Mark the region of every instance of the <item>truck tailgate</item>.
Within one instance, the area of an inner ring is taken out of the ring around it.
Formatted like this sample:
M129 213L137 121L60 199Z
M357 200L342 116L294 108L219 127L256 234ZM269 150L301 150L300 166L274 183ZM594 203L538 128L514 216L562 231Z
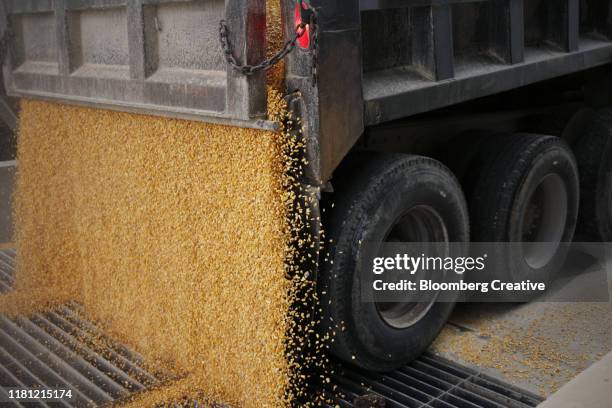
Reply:
M230 29L230 37L237 59L246 61L259 60L265 53L265 2L230 1L168 0L56 0L4 1L0 21L0 31L7 32L9 55L3 71L8 93L14 96L44 98L99 107L242 126L271 128L272 124L264 120L266 109L266 87L264 72L246 76L227 68L219 41L219 21L225 19Z

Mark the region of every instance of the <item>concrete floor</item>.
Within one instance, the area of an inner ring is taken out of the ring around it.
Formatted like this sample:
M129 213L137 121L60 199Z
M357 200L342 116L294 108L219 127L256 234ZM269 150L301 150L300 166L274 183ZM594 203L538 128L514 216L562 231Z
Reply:
M566 303L536 302L525 304L459 304L449 323L445 328L433 347L434 352L485 372L543 396L548 396L612 350L612 303L608 301L595 303ZM12 242L11 200L15 170L15 162L0 162L0 246ZM608 267L608 292L611 288L612 276Z
M546 303L536 302L522 305L498 304L462 304L458 306L451 320L434 345L434 351L469 366L477 367L486 373L543 396L548 396L612 350L612 303Z
M549 398L537 407L540 408L609 408L612 404L612 352L607 354L604 358L597 362L581 373Z
M476 367L491 375L499 378L543 396L548 396L612 350L612 304L608 296L612 291L612 264L608 263L595 269L591 266L579 265L577 274L563 278L547 294L551 299L563 293L587 293L599 302L549 302L537 301L529 303L515 304L490 303L486 304L459 304L445 329L433 346L434 351L459 362Z

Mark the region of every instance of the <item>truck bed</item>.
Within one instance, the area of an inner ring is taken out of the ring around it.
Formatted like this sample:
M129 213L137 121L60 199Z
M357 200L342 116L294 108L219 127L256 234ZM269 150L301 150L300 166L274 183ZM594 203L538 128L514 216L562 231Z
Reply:
M577 72L612 62L612 43L609 37L609 28L603 20L607 12L607 0L581 2L574 0L551 2L542 0L522 1L476 0L399 1L389 0L361 0L364 72L363 85L365 125L373 125L401 118Z
M565 52L552 49L529 48L525 50L525 58L523 62L511 65L502 64L495 60L484 58L463 59L456 67L453 78L441 81L429 80L403 67L393 68L366 73L363 80L365 111L365 121L367 125L373 125L445 107L476 98L491 95L541 81L581 71L612 62L612 43L594 38L584 37L580 40L579 51Z
M261 60L265 53L265 32L257 28L260 16L265 16L264 1L250 7L242 0L220 1L132 0L55 0L7 0L0 3L0 33L7 33L10 52L3 69L7 93L13 96L38 98L110 109L249 127L273 129L275 125L265 120L266 106L265 76L263 72L246 77L227 67L219 42L219 21L225 19L232 28L230 36L239 59Z

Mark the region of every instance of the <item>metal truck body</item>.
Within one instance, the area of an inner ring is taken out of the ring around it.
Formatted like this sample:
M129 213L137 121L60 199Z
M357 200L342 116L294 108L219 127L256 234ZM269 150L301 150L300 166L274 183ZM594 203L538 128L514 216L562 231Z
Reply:
M549 1L496 0L485 1L441 0L374 0L346 1L312 0L312 7L318 10L316 50L298 47L288 58L287 91L300 90L306 107L304 114L315 160L313 171L319 184L328 180L339 163L367 127L569 74L612 62L612 44L607 36L612 29L607 16L611 5L606 1L553 0ZM5 0L1 23L12 32L4 73L7 91L12 96L38 97L93 106L238 125L271 128L273 124L265 120L266 105L265 74L261 72L246 77L226 65L218 39L219 19L227 20L236 59L250 65L265 58L265 1L243 0ZM295 2L284 1L284 23L287 39L293 34ZM317 83L311 83L312 57L316 55Z

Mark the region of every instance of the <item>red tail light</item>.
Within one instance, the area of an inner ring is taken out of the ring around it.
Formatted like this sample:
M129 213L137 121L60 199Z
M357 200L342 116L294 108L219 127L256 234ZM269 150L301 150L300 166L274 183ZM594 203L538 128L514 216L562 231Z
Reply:
M302 8L307 10L308 6L305 3L300 1L300 3L295 5L294 18L296 27L302 23ZM306 25L304 34L299 38L298 37L297 43L300 47L305 49L309 48L310 44L310 36L309 27L310 26Z

